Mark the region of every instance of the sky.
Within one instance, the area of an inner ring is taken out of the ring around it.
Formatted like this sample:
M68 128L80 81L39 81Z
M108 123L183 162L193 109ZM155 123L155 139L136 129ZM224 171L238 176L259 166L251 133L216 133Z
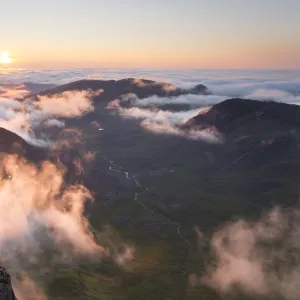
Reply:
M112 1L96 0L53 0L49 1L31 0L11 0L1 2L0 19L0 51L8 51L14 60L12 67L37 68L183 68L249 68L272 69L300 69L300 0L253 0L249 1L233 0L167 0L163 1L119 0Z

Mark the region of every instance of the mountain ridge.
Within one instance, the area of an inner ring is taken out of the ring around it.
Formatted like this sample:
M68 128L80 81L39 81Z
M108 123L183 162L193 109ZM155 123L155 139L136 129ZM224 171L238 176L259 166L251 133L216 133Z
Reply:
M96 91L102 89L105 91L99 96L104 100L116 98L124 94L132 93L136 94L140 99L144 98L149 97L154 95L162 97L166 97L177 96L187 94L198 94L207 95L211 93L206 86L199 84L192 88L188 89L178 88L171 84L162 82L158 82L150 80L143 79L125 78L127 79L115 80L95 80L85 79L72 82L49 89L42 92L37 95L51 95L67 91L84 90L89 90Z

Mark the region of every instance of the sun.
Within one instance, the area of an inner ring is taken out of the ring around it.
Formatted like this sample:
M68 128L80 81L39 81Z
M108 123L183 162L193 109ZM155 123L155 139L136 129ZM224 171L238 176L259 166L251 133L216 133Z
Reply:
M4 52L0 52L0 64L8 64L12 63L13 60L12 59L10 56L11 56L9 52L3 51Z

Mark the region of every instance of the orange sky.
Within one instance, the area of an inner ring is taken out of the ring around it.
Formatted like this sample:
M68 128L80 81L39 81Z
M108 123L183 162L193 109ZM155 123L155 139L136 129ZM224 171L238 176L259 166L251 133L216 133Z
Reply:
M92 0L88 1L78 0L45 1L31 0L26 1L27 5L16 6L17 0L3 3L0 15L0 28L6 28L1 32L0 51L9 51L15 60L13 67L36 68L40 67L49 68L122 67L137 68L141 67L164 68L263 68L300 69L300 1L296 0L283 1L263 0L259 1L217 0L211 2L202 0L178 0L161 2L157 0L148 3L135 0L109 2L102 0ZM9 16L14 15L13 22Z

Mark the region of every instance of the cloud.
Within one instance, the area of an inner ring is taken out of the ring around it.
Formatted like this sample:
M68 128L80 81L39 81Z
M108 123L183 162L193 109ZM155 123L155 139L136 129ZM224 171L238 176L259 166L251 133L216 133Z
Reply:
M1 109L9 109L13 110L20 109L23 107L22 102L13 99L2 97L0 95L0 105Z
M116 100L110 103L106 106L110 109L114 109L118 110L119 114L124 117L128 118L143 119L151 119L157 121L163 121L168 120L174 124L179 125L183 124L191 118L198 114L202 111L206 111L206 109L199 108L185 111L176 112L164 110L160 110L156 108L151 109L141 108L137 107L125 108L120 105L120 101Z
M274 90L278 90L289 93L295 95L299 94L300 90L300 80L292 82L288 81L287 82L283 81L273 81L261 82L260 79L258 81L254 81L250 79L242 82L238 79L232 79L231 81L225 84L219 84L218 82L208 85L211 91L215 94L220 95L224 95L230 97L244 97L255 92L257 90L267 90L265 91ZM205 80L204 83L205 85Z
M282 102L292 104L300 104L300 96L295 96L285 91L277 90L269 90L259 89L261 90L256 90L251 94L247 96L249 99L267 101L269 100Z
M41 146L48 146L52 143L46 138L40 139L36 137L35 130L44 127L55 127L62 128L64 125L64 119L78 117L80 117L94 110L94 107L91 98L99 92L83 91L73 91L71 92L65 92L61 94L57 94L50 96L38 96L37 99L33 98L28 98L24 100L18 100L0 97L0 126L17 134L30 143Z
M16 244L26 242L26 233L31 233L34 237L34 230L38 227L46 229L52 229L51 236L58 243L63 240L69 242L80 252L92 253L99 248L88 231L87 222L83 215L83 207L86 200L92 198L88 190L80 185L65 187L63 185L64 170L49 162L45 161L39 169L25 160L14 155L2 155L1 159L0 174L1 185L0 192L1 198L0 207L5 213L5 218L3 218L0 230L0 245L1 251L7 240L13 240ZM75 231L77 236L72 235ZM10 224L14 224L13 228ZM25 240L21 239L25 236Z
M116 69L94 69L52 70L26 70L24 69L0 70L0 82L10 82L15 84L19 84L31 82L42 84L62 84L82 79L117 80L126 78L145 79L169 83L177 87L191 87L197 84L202 83L209 87L218 86L224 86L244 83L261 85L259 88L267 87L269 89L275 89L279 87L280 90L285 90L292 93L299 92L300 84L300 72L296 70L252 70L208 69L191 70L185 69L172 70L168 69L126 69L122 68ZM254 89L258 89L257 85Z
M5 85L0 86L0 97L4 98L15 99L20 99L30 94L30 91L27 90L25 85L21 84L22 85Z
M0 96L4 98L17 99L21 99L28 95L33 94L39 93L48 89L55 87L55 85L53 84L33 83L34 82L23 82L25 83L17 84L0 84Z
M22 295L22 299L33 299L24 297L24 293L43 293L33 285L34 278L31 272L37 264L41 271L46 268L51 270L58 263L68 264L73 263L82 256L85 256L98 259L107 254L106 250L97 243L89 229L89 224L83 213L86 201L94 201L88 189L79 184L73 185L67 185L64 179L66 170L60 165L56 165L46 160L38 167L30 163L26 159L13 155L1 154L0 175L0 209L4 214L0 221L0 249L1 263L8 268L14 279L12 283L16 284L16 288ZM18 279L18 272L24 272L26 276L26 281ZM45 255L45 251L51 251L51 256ZM36 276L42 275L35 272Z
M300 290L298 286L300 275L300 212L298 208L286 209L275 208L259 220L255 222L249 222L245 220L241 220L228 224L213 234L211 242L211 249L215 259L213 264L208 266L206 275L202 278L202 282L214 288L225 295L239 291L247 294L274 297L281 295L284 299L295 300L300 298Z
M213 144L223 144L224 140L223 136L217 131L210 128L205 129L201 130L190 130L186 131L179 128L175 126L171 122L166 120L164 121L154 121L149 119L144 121L140 124L144 129L152 132L158 134L167 134L179 136L183 137L190 140L198 141L202 141Z
M139 87L144 88L142 87L157 86L161 86L164 91L167 92L171 92L176 91L177 88L173 85L168 83L162 82L146 82L140 79L136 78L132 80L132 84L133 83Z
M67 91L60 94L56 94L51 96L38 96L38 101L31 104L39 110L41 110L44 115L48 117L52 117L71 118L81 116L89 112L93 111L94 108L90 98L96 94L90 91Z
M146 79L166 83L166 89L174 87L191 88L200 83L205 85L214 95L228 98L237 97L241 97L245 98L259 90L277 90L291 94L298 97L300 93L300 72L296 70L213 70L183 70L155 69L88 69L66 70L22 70L0 70L0 82L10 82L14 84L19 84L28 83L28 81L40 84L63 84L82 79L117 80L128 78L135 78L136 85L141 85L145 84L139 79ZM30 90L30 86L25 84L27 90ZM281 101L280 97L277 101Z
M108 104L107 108L113 110L117 110L120 115L125 118L130 118L139 119L143 121L139 124L146 130L158 134L166 134L180 136L192 140L209 142L207 143L219 144L224 142L223 136L214 128L208 128L201 130L185 130L181 128L188 120L201 113L207 112L208 108L199 108L186 111L175 112L163 110L160 110L156 108L151 109L141 108L137 107L125 108L120 105L121 101L117 99Z
M149 119L145 119L141 124L142 127L147 130L158 134L169 134L173 135L182 136L184 135L184 132L178 128L175 127L171 122L167 120L161 121L156 121Z
M162 106L168 104L186 104L192 107L211 106L216 104L227 99L229 97L214 95L196 95L190 94L173 97L164 97L152 96L144 99L140 99L134 94L130 94L122 97L120 102L128 103L135 106L141 107L145 107L153 105L158 106Z
M65 122L60 120L54 119L49 119L51 120L46 120L42 125L45 127L56 127L63 128L65 126Z

